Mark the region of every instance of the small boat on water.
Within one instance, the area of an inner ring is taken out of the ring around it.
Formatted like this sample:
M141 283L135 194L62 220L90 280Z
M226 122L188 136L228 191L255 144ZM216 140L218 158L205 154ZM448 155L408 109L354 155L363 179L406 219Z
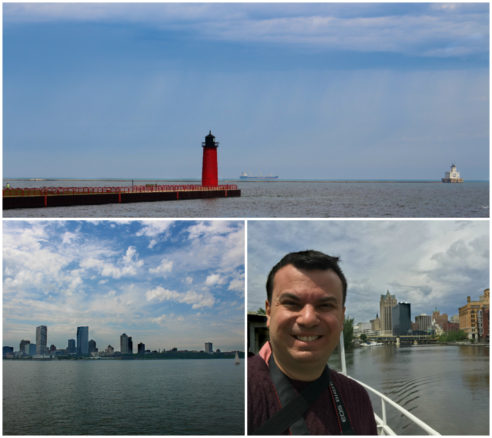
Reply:
M235 356L235 365L239 365L240 363L239 354L238 356L238 351L236 351Z
M363 347L367 347L378 346L384 345L383 343L379 342L372 341L370 342L364 342L360 344L362 348Z
M440 180L444 183L463 183L464 180L460 177L460 173L457 170L455 164L452 164L449 172L445 172L445 176Z

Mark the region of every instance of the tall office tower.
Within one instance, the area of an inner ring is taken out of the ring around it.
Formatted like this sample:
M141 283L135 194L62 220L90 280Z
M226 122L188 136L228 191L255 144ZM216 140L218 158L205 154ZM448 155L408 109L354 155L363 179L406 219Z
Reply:
M80 355L89 355L88 340L89 336L88 335L89 330L88 326L81 326L77 328L77 354Z
M210 342L206 342L205 345L205 352L208 353L213 353L213 344Z
M394 336L408 335L411 328L411 307L410 303L398 303L392 310L392 330Z
M129 353L128 348L128 337L124 332L120 337L120 350L121 354L127 354Z
M139 343L138 346L138 354L140 355L145 353L145 344L141 343Z
M133 354L133 346L132 337L129 336L128 339L128 352L129 354Z
M43 325L42 326L38 326L36 329L36 354L43 355L47 353L47 327Z
M75 339L69 339L68 341L67 352L70 353L76 353L76 343Z
M395 296L390 294L388 290L386 295L381 295L380 302L380 332L381 336L392 336L392 308L397 305L397 301Z

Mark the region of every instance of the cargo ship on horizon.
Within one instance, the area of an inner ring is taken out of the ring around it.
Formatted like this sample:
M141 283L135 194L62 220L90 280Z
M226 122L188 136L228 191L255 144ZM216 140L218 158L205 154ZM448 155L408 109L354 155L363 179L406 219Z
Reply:
M257 175L250 175L246 172L243 171L240 176L241 181L242 180L246 180L259 181L266 180L264 181L276 180L280 177L276 176L268 175L267 176Z

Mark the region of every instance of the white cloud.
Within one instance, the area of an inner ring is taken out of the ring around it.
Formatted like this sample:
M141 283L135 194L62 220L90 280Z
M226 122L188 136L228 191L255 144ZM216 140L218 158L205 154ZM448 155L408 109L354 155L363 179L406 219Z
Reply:
M198 293L192 290L184 293L169 290L159 286L145 293L148 301L153 301L155 300L160 302L165 301L172 301L191 305L193 309L204 307L212 307L215 302L213 295L207 292L203 293Z
M221 285L225 283L225 279L221 276L218 274L211 274L207 276L205 283L206 286L210 286Z
M173 267L173 263L174 264L172 260L164 259L163 259L160 264L160 265L154 268L149 268L149 273L156 274L166 274L172 272Z

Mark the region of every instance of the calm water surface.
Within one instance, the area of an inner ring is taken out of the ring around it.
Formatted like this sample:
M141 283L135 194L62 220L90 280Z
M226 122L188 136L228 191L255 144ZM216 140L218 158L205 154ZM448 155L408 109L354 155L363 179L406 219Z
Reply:
M425 422L443 435L489 435L489 348L476 346L457 346L423 345L409 347L379 346L356 349L346 355L348 374L383 393ZM421 430L391 407L386 407L390 425L398 435L424 434ZM374 398L373 406L377 414L381 417L381 403ZM338 368L338 364L335 359L329 365Z
M447 184L431 182L248 182L227 181L223 183L236 183L243 193L240 198L210 199L124 204L115 204L88 206L56 207L37 209L23 209L7 210L3 212L4 217L202 217L314 217L318 218L339 217L373 217L377 218L402 217L489 217L489 182L466 182L462 184ZM131 180L115 181L10 181L12 187L39 187L48 185L61 186L116 186L131 185ZM158 184L181 184L198 182L168 181L159 181ZM140 185L147 181L139 181Z
M139 434L174 435L188 434L193 435L244 435L244 365L235 366L233 360L221 359L210 359L198 360L188 359L184 360L140 360L124 361L120 360L36 361L3 361L3 433L27 435L38 434L79 434L102 435L108 434L129 435Z

